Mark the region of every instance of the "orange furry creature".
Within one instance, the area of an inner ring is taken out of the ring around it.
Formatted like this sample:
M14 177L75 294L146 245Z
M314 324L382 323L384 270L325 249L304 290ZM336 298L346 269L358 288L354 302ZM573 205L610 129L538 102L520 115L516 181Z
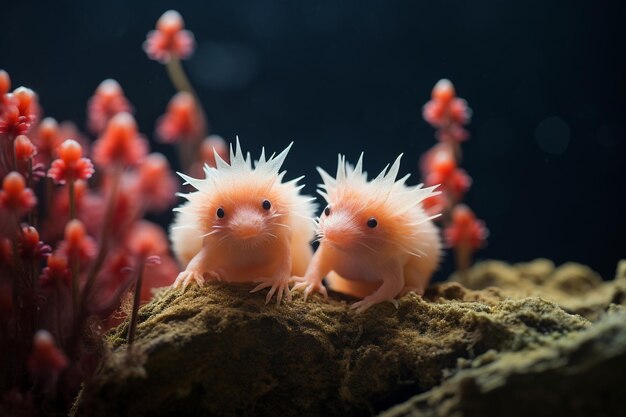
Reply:
M282 182L285 172L280 169L291 145L278 155L273 155L266 160L264 149L259 159L253 164L249 153L244 157L237 139L236 151L231 150L229 165L215 152L216 168L204 167L206 179L196 179L180 174L183 179L198 191L181 195L189 201L174 210L178 212L170 233L174 251L181 264L187 267L178 276L173 286L186 288L192 281L201 286L209 279L237 282L261 282L252 292L271 287L266 297L267 303L276 292L278 304L283 297L291 301L289 282L291 275L303 275L313 255L310 243L314 236L314 223L312 219L315 209L312 198L300 194L301 187L296 184L302 177L286 182Z
M327 293L322 281L326 275L331 289L364 298L350 306L357 311L361 312L378 303L389 301L396 304L395 297L410 290L422 295L432 275L439 263L441 248L439 233L431 220L436 216L429 217L424 210L422 203L426 198L439 194L434 187L422 188L422 184L410 187L404 184L409 175L397 180L401 154L390 167L386 167L373 181L367 181L367 174L362 171L362 154L355 168L345 163L345 157L339 155L336 179L318 167L324 183L319 192L328 203L319 221L317 234L320 240L320 245L304 276L295 278L294 290L303 290L305 298L313 292Z

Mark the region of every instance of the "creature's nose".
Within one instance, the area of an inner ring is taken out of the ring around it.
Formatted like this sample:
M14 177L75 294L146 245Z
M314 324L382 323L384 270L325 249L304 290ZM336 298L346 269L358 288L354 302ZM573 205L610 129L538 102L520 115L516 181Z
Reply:
M249 239L258 236L260 232L260 227L254 224L248 223L246 224L240 224L237 228L237 233L241 239Z
M241 239L250 239L259 236L263 229L263 220L256 212L249 210L242 210L236 214L232 221L233 225L233 229L238 237Z
M338 213L327 220L324 229L324 234L325 238L337 244L346 243L352 237L355 227L354 221L350 216L344 215L342 213Z

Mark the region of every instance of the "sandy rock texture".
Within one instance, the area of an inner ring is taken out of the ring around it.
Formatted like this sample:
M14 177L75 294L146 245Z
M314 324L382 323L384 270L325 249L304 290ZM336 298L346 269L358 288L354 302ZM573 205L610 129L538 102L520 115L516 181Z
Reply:
M513 352L489 352L474 360L460 361L463 367L439 386L383 413L380 417L432 417L463 416L468 417L531 416L535 417L550 416L626 416L623 397L626 384L626 312L623 308L611 312L590 327L580 332L573 332L547 345L528 350Z
M557 385L565 396L569 385L579 388L596 380L619 381L618 370L623 379L626 347L626 318L617 288L625 288L626 263L622 264L616 281L606 285L583 267L565 274L562 267L545 272L549 263L536 261L545 268L541 275L527 264L510 267L494 263L477 265L468 276L474 291L455 281L431 286L424 298L411 294L401 298L398 309L389 303L378 305L358 316L348 309L350 301L334 293L327 302L317 297L305 304L299 296L290 304L265 306L263 294L249 294L250 287L215 284L186 291L166 290L141 310L136 344L130 354L125 344L126 324L121 325L109 337L110 351L94 380L88 383L76 402L72 415L133 415L307 416L374 415L385 411L387 416L457 416L486 415L484 409L498 397L516 401L544 401L540 384ZM574 400L590 405L597 392L579 390ZM604 392L608 411L617 386L610 382ZM575 304L561 293L573 291L571 296L588 299ZM592 289L576 292L572 289L589 281ZM555 274L561 281L576 280L568 284L551 282ZM532 284L514 283L518 280L530 280ZM555 287L544 294L540 288ZM536 402L535 408L546 406Z
M501 297L519 298L536 296L556 303L568 312L581 315L592 320L600 318L610 304L626 305L626 261L622 261L618 265L615 279L608 281L603 281L599 275L589 268L583 265L575 263L566 263L556 268L552 261L545 259L538 259L531 262L511 265L500 261L485 261L478 264L463 278L456 273L451 277L451 281L459 282L467 288L476 290L480 290L488 288L496 290Z

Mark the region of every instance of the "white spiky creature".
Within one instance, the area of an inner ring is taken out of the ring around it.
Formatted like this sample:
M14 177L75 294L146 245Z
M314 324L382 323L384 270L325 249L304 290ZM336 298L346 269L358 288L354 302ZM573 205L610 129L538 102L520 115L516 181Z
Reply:
M320 244L304 276L295 278L294 290L303 290L305 298L313 292L327 293L322 281L325 276L331 289L364 299L355 303L351 307L361 312L378 303L389 301L397 305L395 297L412 290L422 296L433 273L438 266L441 254L441 240L437 229L431 221L435 216L429 217L423 209L423 200L440 193L433 187L423 188L423 184L412 186L405 185L409 175L397 180L401 155L370 182L362 169L363 159L362 154L354 168L345 162L345 156L339 155L336 179L318 167L324 183L318 192L324 197L328 204L318 221L317 233Z
M267 303L276 292L278 304L283 297L290 301L289 280L292 275L303 275L313 255L310 243L314 236L314 220L315 206L312 202L313 198L299 194L303 186L297 184L302 177L282 183L285 171L279 172L292 144L278 155L273 155L266 160L264 148L258 161L253 164L249 153L244 157L238 138L235 152L230 147L230 164L226 162L215 152L216 168L204 166L205 179L197 179L178 173L183 179L198 191L182 194L188 201L176 209L177 215L171 228L170 235L174 251L180 263L187 268L177 276L174 286L186 288L192 281L201 286L209 279L232 282L261 282L251 292L271 287L266 297Z

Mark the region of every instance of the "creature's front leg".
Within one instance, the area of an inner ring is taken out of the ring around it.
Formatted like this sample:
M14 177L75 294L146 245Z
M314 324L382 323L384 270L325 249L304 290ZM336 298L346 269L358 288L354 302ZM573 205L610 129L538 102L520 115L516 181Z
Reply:
M263 277L254 281L261 283L249 292L253 293L265 288L271 287L266 297L266 305L276 292L277 296L277 305L279 305L284 294L286 301L291 301L291 295L289 289L289 283L292 265L290 244L291 240L290 235L286 234L283 236L279 237L275 255L280 261L278 266L272 277Z
M397 308L398 302L394 299L401 292L404 287L404 278L402 268L398 265L393 265L382 269L383 273L383 283L374 293L351 305L351 309L355 309L357 313L362 313L374 305L386 301L393 303Z
M293 291L304 290L304 301L306 301L309 295L315 292L319 292L326 298L328 297L326 289L322 283L323 279L332 269L332 264L331 255L323 241L315 253L311 262L308 267L304 277L293 277L293 279L296 283L292 289Z
M204 245L201 249L191 260L184 271L179 274L172 287L177 288L182 285L184 291L188 285L195 282L199 287L203 286L205 282L204 273L207 272L212 279L221 280L217 272L210 271L207 266L210 262L210 258L211 252L208 245Z

